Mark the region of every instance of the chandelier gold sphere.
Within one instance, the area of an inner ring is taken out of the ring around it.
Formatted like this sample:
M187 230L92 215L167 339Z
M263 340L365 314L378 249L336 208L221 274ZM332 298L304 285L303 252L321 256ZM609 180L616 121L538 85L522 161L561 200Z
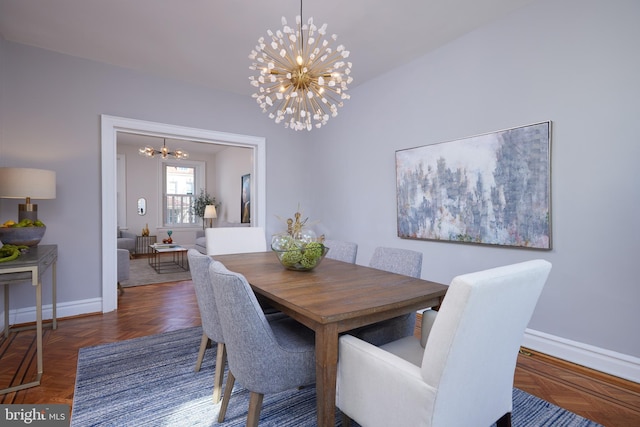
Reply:
M185 150L179 149L171 151L166 147L166 139L163 139L163 145L161 149L156 149L150 146L141 147L138 151L140 155L152 158L158 155L163 159L166 159L170 157L180 160L186 159L190 156Z
M287 26L286 17L282 18L283 29L275 32L268 30L268 39L261 37L249 56L253 63L249 68L257 73L249 77L250 83L258 90L252 96L265 113L277 123L283 123L285 127L297 130L311 130L326 125L330 117L336 117L345 100L350 98L347 93L348 85L352 83L351 71L352 63L345 61L350 55L343 45L333 46L337 39L335 34L326 40L326 23L319 28L314 25L312 17L303 25L301 16L296 16L296 29Z

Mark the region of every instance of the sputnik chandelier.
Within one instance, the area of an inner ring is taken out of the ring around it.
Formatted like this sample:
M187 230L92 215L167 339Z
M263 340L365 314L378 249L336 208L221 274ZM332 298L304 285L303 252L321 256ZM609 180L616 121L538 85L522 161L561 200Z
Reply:
M282 17L283 29L275 32L267 31L270 40L261 37L249 56L254 62L249 68L257 73L249 78L252 85L258 89L252 96L266 114L277 123L284 122L284 127L296 130L311 130L326 125L330 117L337 117L339 107L343 107L343 101L351 98L346 92L353 79L350 75L352 64L344 61L350 55L343 45L338 45L335 49L331 44L337 40L335 33L329 39L325 39L327 23L318 28L310 17L306 24L302 24L302 0L299 14L296 18L296 29L287 26L286 18Z
M183 150L179 149L174 151L170 151L166 146L166 139L163 138L163 147L158 150L152 147L148 146L143 147L139 149L139 154L148 157L154 157L159 154L163 159L170 157L180 160L189 158L189 154Z

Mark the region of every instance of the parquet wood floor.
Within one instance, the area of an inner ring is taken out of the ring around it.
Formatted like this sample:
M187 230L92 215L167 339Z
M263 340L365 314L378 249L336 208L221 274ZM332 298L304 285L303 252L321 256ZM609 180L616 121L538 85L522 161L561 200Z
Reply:
M78 350L83 347L129 339L199 325L200 321L196 299L191 282L187 281L127 288L123 296L119 297L119 309L115 312L60 319L57 330L44 329L44 372L40 386L0 396L0 404L62 403L71 405L73 400ZM640 384L619 379L524 349L526 354L520 354L515 376L515 386L541 398L609 427L631 427L640 426ZM12 385L24 378L29 381L35 377L35 331L22 331L10 334L9 338L0 337L0 388Z

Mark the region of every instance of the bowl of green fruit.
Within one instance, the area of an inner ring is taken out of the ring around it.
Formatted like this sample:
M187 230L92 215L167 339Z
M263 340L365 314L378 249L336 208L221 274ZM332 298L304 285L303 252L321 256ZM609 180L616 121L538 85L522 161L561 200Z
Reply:
M310 241L307 239L297 239L285 234L273 236L271 247L283 267L289 270L300 271L310 271L317 267L325 256L328 251L324 244L317 241Z
M19 246L37 246L46 232L46 226L39 220L33 221L29 219L24 219L17 223L11 220L7 221L0 226L0 240L3 244Z

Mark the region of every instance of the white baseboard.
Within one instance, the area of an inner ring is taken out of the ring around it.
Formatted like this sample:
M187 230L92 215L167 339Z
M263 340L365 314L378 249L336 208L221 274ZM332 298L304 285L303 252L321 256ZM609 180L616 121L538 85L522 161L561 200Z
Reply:
M94 313L102 313L102 298L91 299L75 301L57 304L57 318L71 317L83 314ZM12 325L28 323L36 321L36 306L21 308L9 311L9 324ZM52 304L42 306L42 316L44 320L52 319L53 315ZM1 319L3 329L4 327L4 313Z
M527 328L521 346L576 364L635 382L640 383L640 358L635 357L570 340ZM97 298L57 304L57 317L62 318L91 313L102 313L102 298ZM34 322L36 317L35 306L9 311L10 324L20 324ZM52 305L44 305L43 310L43 319L52 319ZM0 322L4 323L4 316L0 316ZM0 325L1 330L5 325Z
M635 357L570 340L533 330L527 328L523 341L522 346L569 362L635 382L640 383L640 358Z

